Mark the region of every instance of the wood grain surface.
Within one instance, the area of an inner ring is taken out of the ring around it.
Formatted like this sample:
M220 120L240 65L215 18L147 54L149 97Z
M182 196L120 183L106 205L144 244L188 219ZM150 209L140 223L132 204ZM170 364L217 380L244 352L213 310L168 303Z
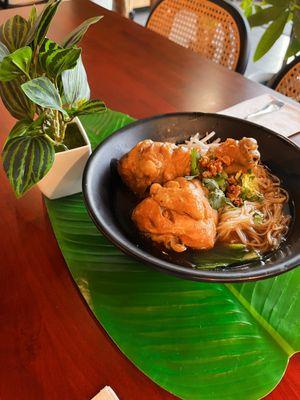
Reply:
M176 399L160 388L145 376L124 357L97 322L83 300L71 278L52 232L41 194L35 187L21 199L16 200L1 167L0 222L1 246L0 251L0 322L0 400L89 400L105 385L111 385L122 400ZM83 42L83 56L89 76L93 97L104 99L109 107L139 118L154 114L178 111L218 111L241 101L271 91L266 88L250 81L235 73L228 71L116 14L103 9L87 0L71 0L63 3L54 23L50 37L58 39L87 18L96 15L105 15L103 21L92 27ZM281 383L266 399L270 400L294 400L300 398L300 356L294 356ZM1 104L0 108L1 122L1 146L14 121ZM0 11L0 24L15 12L15 10ZM23 7L18 13L27 16L29 8Z

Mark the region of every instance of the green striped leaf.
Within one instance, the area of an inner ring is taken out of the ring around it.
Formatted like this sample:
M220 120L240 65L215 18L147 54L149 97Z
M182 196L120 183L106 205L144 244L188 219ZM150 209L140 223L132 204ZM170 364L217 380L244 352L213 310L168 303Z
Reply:
M49 0L41 13L36 20L28 35L27 44L33 44L33 48L35 49L43 44L46 35L51 22L55 14L58 7L62 0Z
M58 91L52 82L46 77L41 77L28 81L21 85L22 89L28 98L36 104L44 108L48 108L52 109L57 110L67 115L66 111L62 108L61 99Z
M81 54L81 49L77 48L72 48L66 49L54 48L56 49L51 49L39 54L39 61L42 68L47 74L47 75L52 77L56 77L66 70L71 69L75 67L79 58Z
M80 57L77 63L76 67L70 70L67 70L62 73L62 79L64 95L64 99L67 104L76 106L76 103L83 100L89 100L90 96L90 88L88 83L87 76L81 57Z
M31 29L34 25L37 19L37 8L34 6L33 6L30 12L30 14L28 20L28 24L30 28Z
M35 106L29 99L25 94L21 88L21 86L24 81L22 77L21 77L8 82L0 82L0 95L3 102L5 106L12 116L17 119L23 119L23 118L32 120L35 112Z
M289 16L289 11L286 11L279 16L276 20L271 23L262 36L257 46L254 56L254 61L257 61L265 55L274 44L281 35L288 20Z
M50 169L54 161L55 152L52 144L43 136L23 136L12 137L6 144L2 153L4 169L17 197L21 196L35 184L41 180L47 173Z
M62 47L67 48L73 47L73 46L78 44L81 40L91 25L96 23L104 17L102 16L96 16L98 17L93 17L85 21L79 26L74 30L66 36L62 43Z
M107 109L104 102L103 102L99 100L91 100L82 104L75 109L68 110L68 114L73 117L78 116L91 114L100 113L107 111Z
M18 49L26 45L30 27L27 21L23 17L16 15L6 21L0 28L0 41L7 47L10 52L13 52Z
M4 57L8 56L10 52L9 51L6 46L2 43L0 41L0 62L3 62L1 61L5 58Z
M43 43L40 49L39 53L41 54L49 51L58 49L62 49L62 48L59 44L54 41L50 39L46 38Z
M9 134L7 138L6 143L11 139L17 137L24 136L27 132L32 122L31 120L23 119L24 120L17 121L17 122L12 129Z
M7 138L6 143L11 139L17 137L23 136L27 134L31 135L32 136L37 135L41 135L44 133L43 129L43 125L45 117L45 113L42 113L42 114L38 116L36 120L32 121L33 120L23 119L21 120L16 123L10 132Z
M32 52L31 47L27 46L22 48L21 48L10 54L4 58L0 64L0 81L7 82L14 79L20 75L24 75L28 76L29 71L32 57Z

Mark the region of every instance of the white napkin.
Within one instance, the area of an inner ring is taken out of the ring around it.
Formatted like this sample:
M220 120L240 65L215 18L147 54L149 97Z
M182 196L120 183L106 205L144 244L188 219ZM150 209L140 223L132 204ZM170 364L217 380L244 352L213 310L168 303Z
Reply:
M300 107L295 101L293 105L287 101L283 107L276 111L249 118L250 121L270 129L286 137L288 137L300 131ZM244 118L251 113L257 112L277 97L270 95L268 94L249 99L219 112L219 114L232 116L240 118ZM281 101L282 101L282 98L276 98Z
M119 400L119 399L111 387L107 386L106 386L92 399L90 400Z

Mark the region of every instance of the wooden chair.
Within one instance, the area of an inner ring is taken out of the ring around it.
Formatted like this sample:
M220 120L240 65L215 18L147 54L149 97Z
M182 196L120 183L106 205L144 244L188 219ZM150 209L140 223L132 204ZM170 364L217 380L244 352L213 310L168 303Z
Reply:
M249 26L247 21L239 10L234 5L223 0L160 0L154 5L147 22L147 27L152 30L160 34L181 45L201 54L207 58L232 70L242 73L246 70L250 50L249 41Z
M282 68L271 80L268 85L273 89L291 98L292 98L298 102L300 102L300 55L293 60L293 61Z

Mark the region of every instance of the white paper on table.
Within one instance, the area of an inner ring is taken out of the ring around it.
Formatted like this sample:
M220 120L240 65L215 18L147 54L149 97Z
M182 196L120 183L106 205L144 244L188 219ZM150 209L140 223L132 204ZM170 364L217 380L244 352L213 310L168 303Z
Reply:
M247 119L250 121L270 129L286 137L288 137L300 131L300 106L296 103L292 104L287 101L282 109ZM237 104L231 107L221 111L218 113L239 118L244 118L251 113L257 112L258 111L275 99L282 101L282 98L276 98L274 95L266 95L258 96Z
M105 386L96 396L91 399L92 400L119 400L119 399L111 387L107 386Z

